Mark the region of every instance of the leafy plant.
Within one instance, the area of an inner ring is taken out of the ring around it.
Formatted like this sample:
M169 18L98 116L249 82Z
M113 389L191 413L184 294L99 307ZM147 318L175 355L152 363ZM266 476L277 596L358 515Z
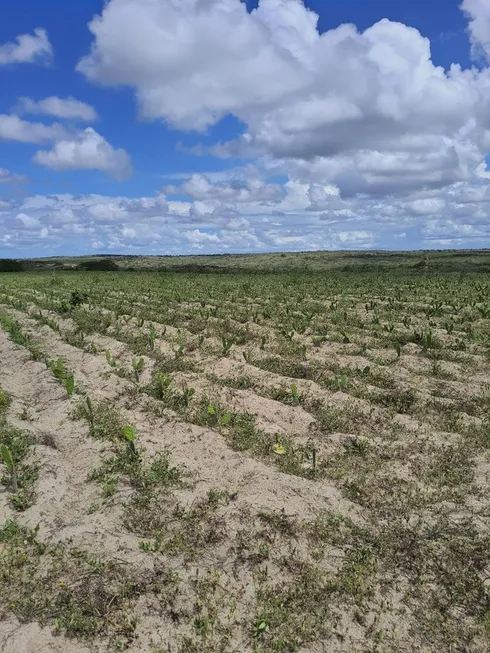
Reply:
M181 344L177 350L175 350L175 358L178 359L182 358L184 355L184 346L182 345Z
M0 448L0 456L4 463L10 476L10 483L14 494L18 493L18 489L17 473L15 464L13 456L11 451L7 445L1 443Z
M65 388L67 393L70 397L73 395L75 387L75 382L73 374L69 374L65 379Z
M348 388L349 382L348 376L344 374L340 377L335 379L333 383L334 388L337 390L344 390Z
M69 302L71 307L74 308L78 307L82 304L87 302L88 298L88 294L84 292L80 291L72 291L71 296Z
M194 388L185 386L183 389L182 398L184 406L184 407L188 407L191 397L195 394L195 390Z
M142 373L144 368L145 362L143 358L138 359L134 358L132 358L132 368L136 383L140 383L139 382L141 374Z
M172 377L160 371L157 375L154 381L154 384L157 398L163 399L167 393L172 383Z
M94 418L94 413L93 406L91 398L87 396L84 401L79 407L79 412L80 416L85 418L88 421L90 433L93 434L95 425Z
M123 437L127 443L128 449L133 456L137 456L136 445L135 443L136 439L136 431L135 427L130 425L126 425L123 429Z
M150 323L149 328L148 338L148 342L150 350L154 350L155 344L156 338L157 340L157 333L152 323Z
M107 362L110 366L110 367L115 368L117 364L115 359L112 356L110 350L106 349L108 350L105 350L105 355Z
M344 344L349 344L350 342L350 336L344 331L340 331L342 338L343 345Z
M222 352L224 356L228 355L233 345L234 344L232 340L227 339L226 337L222 337Z

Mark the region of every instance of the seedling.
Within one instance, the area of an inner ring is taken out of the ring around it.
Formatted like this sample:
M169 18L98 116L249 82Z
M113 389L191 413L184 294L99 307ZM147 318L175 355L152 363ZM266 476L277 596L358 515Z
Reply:
M115 368L116 366L116 361L112 356L110 350L106 350L105 353L106 359L111 368Z
M90 433L93 434L95 425L94 420L94 413L93 406L91 398L87 396L84 403L80 407L80 412L83 417L88 421Z
M428 330L423 332L414 332L413 338L415 342L421 344L423 353L429 349L432 349L438 347L438 342L436 337L432 331Z
M287 449L286 448L283 444L280 438L279 434L276 434L276 439L273 448L274 453L281 456L286 454L287 453Z
M184 406L188 407L190 399L195 393L195 389L194 388L185 386L183 389L183 393L182 397Z
M228 356L229 353L233 344L233 341L228 339L224 337L222 337L222 351L224 356Z
M252 631L253 636L256 640L258 638L269 631L269 626L267 622L263 620L258 620L254 625Z
M298 392L298 389L296 384L292 384L291 387L291 396L292 404L294 405L298 405L301 401L301 397Z
M177 350L175 350L175 358L178 359L182 358L184 354L184 346L182 345L181 344Z
M348 334L344 331L342 331L340 332L343 338L343 341L342 339L343 344L349 344L350 342L350 338Z
M63 361L60 357L59 359L47 361L47 365L57 380L62 381L66 379L67 375L67 371Z
M315 447L314 446L309 450L311 451L312 465L312 470L315 475L317 468L317 451Z
M135 441L136 437L136 430L134 426L128 425L123 428L123 436L127 444L128 449L132 456L137 456Z
M155 383L157 391L158 397L159 399L163 399L166 394L167 393L172 382L172 378L164 373L159 373L156 378Z
M233 414L228 412L222 412L221 408L211 403L207 404L207 413L210 418L208 421L210 426L227 426L232 422L233 418Z
M8 397L2 389L0 387L0 411L3 409L7 408L10 402L9 398Z
M16 468L13 456L11 451L7 445L3 444L0 447L0 456L4 463L10 476L10 483L13 493L16 494L18 493L18 485Z
M157 333L152 323L150 323L149 328L148 338L148 342L150 350L154 350L155 342L157 338Z
M138 359L134 358L132 360L132 365L134 376L137 384L138 382L139 384L140 376L144 368L145 363L143 358Z
M342 377L338 378L335 379L334 383L334 387L338 390L343 390L347 388L348 386L349 381L347 376L343 375Z
M448 334L451 334L454 330L454 323L452 322L447 321L444 325L446 330Z
M490 317L490 306L477 306L477 308L480 313L481 317L486 319Z
M242 354L244 359L247 364L252 364L252 360L253 360L251 351L249 349L247 352L243 352L243 354Z
M75 383L73 374L70 374L66 377L65 382L65 388L67 393L70 397L73 395L75 387Z

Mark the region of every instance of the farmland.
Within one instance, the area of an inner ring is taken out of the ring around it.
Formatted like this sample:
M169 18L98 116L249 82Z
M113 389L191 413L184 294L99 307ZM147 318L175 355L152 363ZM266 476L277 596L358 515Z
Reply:
M367 256L277 255L225 262L218 258L154 264L125 261L117 272L86 272L43 269L0 275L0 443L3 456L0 501L0 651L79 652L126 651L155 653L464 651L483 652L490 648L490 388L490 253L458 254Z

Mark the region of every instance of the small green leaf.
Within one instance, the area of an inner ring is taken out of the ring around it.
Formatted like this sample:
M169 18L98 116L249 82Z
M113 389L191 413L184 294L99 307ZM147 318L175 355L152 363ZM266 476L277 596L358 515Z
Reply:
M74 376L71 374L66 378L65 383L65 387L66 391L69 396L72 396L74 391L75 385Z
M134 442L136 437L136 430L134 426L128 425L123 428L123 435L125 439L129 442Z
M11 473L14 469L14 462L13 458L12 453L8 447L4 443L0 447L0 455L8 470Z
M273 451L278 455L283 455L286 453L286 449L282 444L278 443L275 443L273 447Z

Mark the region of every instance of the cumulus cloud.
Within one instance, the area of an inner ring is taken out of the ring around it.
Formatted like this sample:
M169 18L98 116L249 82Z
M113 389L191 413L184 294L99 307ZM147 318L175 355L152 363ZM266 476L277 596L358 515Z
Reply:
M103 171L119 180L127 179L132 173L130 156L122 149L115 149L97 132L91 127L86 129L63 140L57 141L51 150L41 150L36 153L33 160L46 167L56 170L84 170L93 169Z
M252 12L239 0L108 0L89 26L94 38L90 51L77 66L90 81L108 86L127 86L133 89L142 118L162 121L179 130L204 131L230 113L238 119L240 133L232 141L214 144L210 152L219 156L253 158L253 164L216 173L175 174L155 197L36 196L2 207L3 243L16 243L75 243L82 249L178 254L192 252L383 248L398 246L480 246L490 239L490 174L486 161L490 146L490 66L463 70L457 63L445 69L433 64L429 41L416 29L384 19L362 32L350 24L320 34L317 16L299 0L261 0ZM116 150L92 128L78 133L59 126L25 122L14 116L0 116L0 131L25 142L54 141L52 148L39 151L34 160L53 169L100 169L121 179L130 172L130 160L124 150ZM462 6L469 19L469 32L475 53L488 53L488 21L490 4L485 0L464 0ZM61 118L84 119L78 103L67 116L67 100L49 98L39 101L23 100L25 107ZM184 151L210 154L203 144Z
M443 199L439 198L428 198L424 199L417 199L410 203L410 208L415 214L422 215L429 215L440 214L445 209L446 203Z
M0 114L0 139L16 141L26 143L39 143L61 139L67 135L66 129L61 125L57 123L50 125L46 125L42 123L26 121L13 114Z
M176 128L200 130L216 123L227 114L233 114L247 126L241 138L214 148L217 155L267 156L278 162L285 161L286 172L297 169L297 178L336 184L343 195L409 192L418 188L436 188L471 178L490 148L490 70L463 70L456 63L447 70L432 64L430 44L416 29L384 19L362 32L350 24L322 33L317 30L317 15L298 0L259 0L258 8L250 12L241 0L169 0L163 3L150 0L110 0L89 26L94 38L90 53L79 62L78 69L90 80L107 85L126 85L133 88L143 117L164 120ZM475 43L486 44L489 6L486 0L465 0L463 7L473 18L470 29ZM199 177L190 182L190 192L205 193L206 181Z
M470 19L469 26L469 31L473 48L473 53L477 56L483 54L490 60L490 5L488 0L463 0L461 7Z
M417 191L403 196L341 198L333 188L292 181L284 182L281 197L265 202L230 203L217 199L207 200L173 201L160 192L148 197L131 198L122 196L86 195L35 195L22 199L12 196L10 203L0 206L2 226L1 241L5 247L15 247L19 253L34 244L46 251L91 251L93 242L98 249L118 252L182 254L192 252L217 252L387 248L395 246L402 240L412 247L486 246L490 237L490 185L486 179L475 182L458 182L442 190Z
M60 119L76 119L87 122L94 122L97 118L97 113L93 107L72 97L62 98L54 96L50 96L41 100L36 101L28 97L21 97L16 108L19 113L38 114L50 115Z
M0 45L0 65L19 63L30 63L49 64L53 56L53 50L48 38L46 30L42 28L36 28L33 34L25 34L17 36L14 42L10 42Z
M228 202L246 203L251 202L263 202L275 200L282 196L282 188L277 184L265 183L257 169L252 166L248 166L241 170L232 172L224 175L224 179L218 180L213 180L210 175L199 173L193 174L179 186L166 187L165 191L171 194L185 194L196 200L218 200Z

